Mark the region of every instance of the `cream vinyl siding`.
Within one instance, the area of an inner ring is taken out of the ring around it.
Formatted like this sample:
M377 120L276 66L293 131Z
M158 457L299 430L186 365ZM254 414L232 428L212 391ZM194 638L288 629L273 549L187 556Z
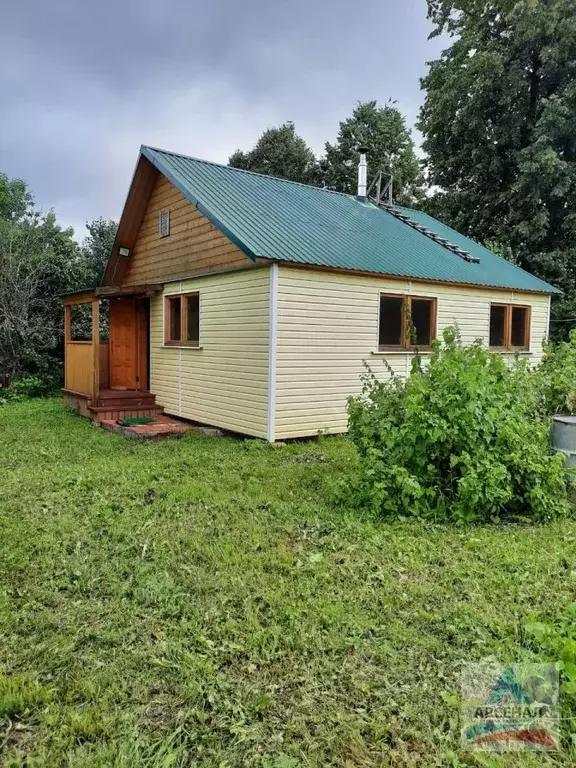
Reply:
M437 298L437 334L447 326L458 324L464 344L481 337L488 345L490 302L516 303L531 306L530 360L537 363L542 356L542 341L547 334L548 296L499 290L427 284L412 281L348 275L280 266L278 281L275 435L277 439L314 435L320 431L343 432L347 427L346 401L349 395L359 393L365 360L380 379L389 377L387 365L399 375L409 374L412 355L408 353L378 355L379 293L405 293Z
M150 387L167 413L252 436L267 437L267 417L269 353L269 289L270 269L266 267L204 277L166 284L162 293L151 299L151 358ZM164 295L200 291L200 349L163 347Z

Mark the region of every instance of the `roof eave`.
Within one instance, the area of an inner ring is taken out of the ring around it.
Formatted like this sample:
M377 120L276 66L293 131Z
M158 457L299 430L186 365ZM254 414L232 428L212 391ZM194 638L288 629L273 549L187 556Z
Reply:
M407 274L397 274L325 265L309 262L285 260L277 257L258 256L256 261L261 262L277 263L285 267L314 269L327 272L343 273L353 275L367 275L384 279L397 280L411 280L428 284L458 286L483 290L487 289L539 295L561 295L562 291L550 285L550 290L523 288L516 286L508 286L483 283L467 283L462 281L437 279Z
M128 264L128 258L120 255L120 247L132 249L157 175L157 170L140 151L134 170L123 208L115 238L104 273L103 281L104 285L117 285L121 283Z

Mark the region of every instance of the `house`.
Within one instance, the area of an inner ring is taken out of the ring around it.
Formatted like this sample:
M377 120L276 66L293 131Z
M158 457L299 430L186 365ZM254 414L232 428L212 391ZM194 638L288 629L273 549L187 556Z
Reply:
M164 413L271 441L347 430L347 396L359 392L365 360L377 375L408 374L415 345L423 355L445 327L457 323L465 343L479 338L505 355L524 354L537 363L548 331L552 287L422 212L376 204L363 193L355 197L232 168L148 147L142 146L102 286L65 298L65 397L95 419ZM87 337L76 320L81 304L90 305L92 331ZM101 310L109 306L109 340L100 339Z

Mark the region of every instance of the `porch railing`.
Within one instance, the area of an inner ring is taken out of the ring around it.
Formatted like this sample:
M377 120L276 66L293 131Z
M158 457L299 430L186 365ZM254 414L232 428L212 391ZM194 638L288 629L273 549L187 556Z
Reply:
M91 341L70 341L66 343L65 356L65 389L73 392L91 397L93 384L94 349ZM109 346L107 342L100 341L99 348L99 382L100 388L107 388L109 384Z
M103 365L103 357L106 356L106 363L104 367L104 372L107 376L108 345L100 342L99 298L92 296L86 297L79 295L65 301L65 390L88 396L94 404L99 396L101 372ZM91 341L76 341L72 339L72 304L91 304L92 326Z
M65 389L80 394L92 396L93 369L93 347L92 342L76 341L71 341L66 343L65 356Z
M99 348L100 354L100 388L105 389L109 387L109 343L101 340Z

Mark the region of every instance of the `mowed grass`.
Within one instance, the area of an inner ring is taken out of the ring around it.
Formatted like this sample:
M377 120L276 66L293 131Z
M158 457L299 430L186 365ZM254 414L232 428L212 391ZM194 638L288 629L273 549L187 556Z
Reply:
M143 444L103 432L65 410L58 400L14 404L0 409L0 757L2 766L144 767L345 766L574 765L574 754L512 756L482 763L460 751L457 695L459 662L493 656L506 661L535 658L524 641L523 626L532 617L553 617L574 599L576 588L576 524L568 521L544 527L455 528L384 522L335 505L332 483L354 469L354 451L346 438L331 438L274 448L259 442L190 435L180 440Z

